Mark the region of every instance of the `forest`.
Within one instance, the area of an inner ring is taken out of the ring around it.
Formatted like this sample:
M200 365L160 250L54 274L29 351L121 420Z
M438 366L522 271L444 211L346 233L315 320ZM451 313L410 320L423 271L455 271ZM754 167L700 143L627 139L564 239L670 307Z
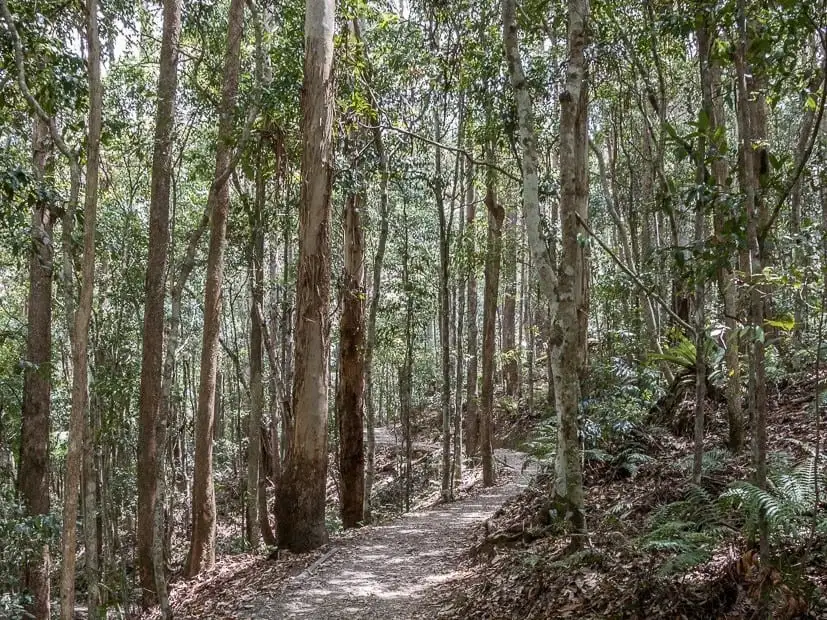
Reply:
M220 0L0 0L0 618L54 618L827 618L827 479L822 440L827 381L827 0Z

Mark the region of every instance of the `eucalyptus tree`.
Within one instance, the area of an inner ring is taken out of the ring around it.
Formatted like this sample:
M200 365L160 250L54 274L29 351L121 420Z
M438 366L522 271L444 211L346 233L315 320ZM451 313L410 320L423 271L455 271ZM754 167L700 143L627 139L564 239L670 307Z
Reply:
M31 260L30 267L35 268L33 260L52 260L42 264L43 272L30 274L30 319L27 355L38 358L42 366L32 366L28 368L22 415L19 474L17 486L27 512L33 516L45 515L50 510L48 445L50 421L51 298L51 281L54 259L40 249ZM36 177L41 178L46 136L66 160L70 171L70 187L66 210L74 214L78 202L80 187L80 168L76 152L67 145L59 129L54 113L34 95L26 66L26 49L6 0L1 0L0 10L12 47L13 68L12 73L35 123L33 134L34 165ZM26 610L36 618L48 618L50 613L50 586L49 581L50 555L48 546L44 545L36 557L30 558L24 568L22 586L31 593L31 600ZM54 213L45 212L40 215L33 211L33 235L48 234ZM36 243L51 245L51 238L41 237ZM44 286L48 277L49 287Z
M366 434L364 502L364 517L369 519L371 512L371 494L375 473L375 428L376 408L374 399L373 362L376 345L376 329L381 293L382 275L389 228L390 209L388 185L390 174L388 154L386 150L384 132L379 124L381 110L375 88L369 87L367 93L370 106L370 121L373 126L371 131L378 160L380 174L379 187L379 227L377 243L372 266L370 300L366 327L365 348ZM362 29L359 18L354 18L353 23L353 30L357 43L361 43L361 65L365 80L370 87L374 81L374 70L366 43L362 37Z
M48 515L50 507L50 497L48 481L49 463L48 444L51 401L51 382L52 284L54 257L52 238L57 207L48 199L48 193L42 192L32 211L32 248L29 260L29 279L26 356L21 415L20 456L18 467L18 491L29 513L33 515ZM44 545L38 557L31 559L25 568L22 587L33 595L28 611L36 618L49 618L49 577L50 557L48 545ZM46 181L46 162L50 149L47 123L35 116L32 133L33 170L36 180L43 185Z
M478 399L477 394L478 372L478 295L477 288L475 228L476 212L476 194L474 184L475 167L470 163L467 172L468 176L465 212L466 224L465 246L464 250L468 261L466 290L467 308L467 364L465 378L465 390L466 394L464 427L465 433L464 443L467 455L474 455L478 446Z
M364 373L365 367L364 346L364 255L362 205L363 197L356 188L347 193L344 212L344 268L342 288L342 313L339 329L339 357L336 399L336 411L339 428L339 468L341 476L341 511L343 528L356 527L364 518L364 451L363 447Z
M177 92L179 49L181 26L181 0L164 0L163 25L159 65L153 158L150 184L149 235L145 290L142 349L141 382L138 425L139 429L137 461L138 493L137 527L136 531L137 565L142 594L142 604L146 609L156 601L157 579L164 579L162 567L155 566L153 555L156 532L155 526L158 478L164 473L158 462L158 454L164 454L167 419L161 417L161 405L163 349L165 320L164 311L169 233L169 215L172 166L172 146Z
M72 390L69 435L64 492L62 553L60 585L60 618L68 620L74 617L77 515L83 460L83 447L85 422L88 418L89 393L88 376L88 344L95 278L95 245L102 120L101 49L98 31L98 5L96 0L88 0L86 7L86 34L89 98L87 137L87 159L83 216L83 253L81 261L81 285L79 299L70 330L72 357ZM88 582L90 615L98 617L98 581L96 551L87 550L86 575ZM70 271L68 277L75 277Z
M555 467L555 503L559 514L570 520L574 528L573 547L582 546L586 527L583 503L583 485L578 432L578 413L580 397L580 375L582 368L585 338L583 319L583 301L584 260L578 237L587 218L588 196L587 155L588 65L585 54L589 7L588 0L568 0L568 57L565 86L560 95L560 210L562 241L558 268L555 272L544 237L539 205L538 162L536 131L533 108L520 55L516 7L514 0L502 0L503 36L507 66L516 102L523 170L523 210L532 257L551 307L552 322L550 343L558 426L558 437Z
M505 210L499 202L496 190L496 175L492 167L494 148L493 140L489 139L486 151L487 162L485 204L488 218L484 278L482 337L482 370L479 421L479 448L482 460L483 478L483 486L493 486L495 482L495 473L493 453L494 372L496 341L496 320L502 250L502 232Z
M193 525L186 565L186 574L192 577L215 564L215 542L216 512L213 476L213 443L220 320L227 222L230 204L230 189L229 180L232 170L232 140L241 61L241 42L244 26L245 0L231 0L229 12L217 138L215 176L207 199L210 211L210 235L204 303L203 334L196 425L195 456L192 508Z
M325 496L328 459L327 446L328 343L330 271L330 198L332 177L333 61L333 45L335 14L335 0L307 0L304 37L305 47L302 116L302 177L299 228L299 254L297 270L293 406L294 426L287 442L285 465L277 500L278 544L294 551L306 551L324 544L328 537L325 525Z

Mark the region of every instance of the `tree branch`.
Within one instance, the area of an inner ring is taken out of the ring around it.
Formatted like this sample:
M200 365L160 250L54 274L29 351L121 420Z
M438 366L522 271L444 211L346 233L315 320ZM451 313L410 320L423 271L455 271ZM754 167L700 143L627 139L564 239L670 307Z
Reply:
M633 283L657 303L683 328L690 334L694 335L695 331L693 327L686 322L672 310L668 303L650 288L645 285L637 274L619 259L619 258L600 237L595 234L584 220L579 214L575 214L580 224L584 229L612 259L621 269L625 273L632 279Z

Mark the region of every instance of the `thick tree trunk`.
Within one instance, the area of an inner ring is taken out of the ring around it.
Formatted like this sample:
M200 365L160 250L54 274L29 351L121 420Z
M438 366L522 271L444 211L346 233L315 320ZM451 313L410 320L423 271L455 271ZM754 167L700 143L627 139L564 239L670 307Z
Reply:
M352 192L347 198L344 214L344 261L342 313L340 320L339 356L336 402L336 413L339 429L339 467L341 479L341 515L344 528L357 527L364 519L365 466L363 416L364 412L365 328L364 254L361 195Z
M95 271L95 244L101 131L102 125L102 90L100 72L100 45L98 35L98 6L96 0L87 0L87 31L89 102L87 150L86 189L84 204L84 240L81 264L81 285L79 301L74 317L74 323L71 330L72 370L72 389L69 431L69 444L67 449L63 518L62 561L60 583L60 616L62 620L71 620L74 616L77 518L82 468L84 425L89 402L88 381L88 340L93 298Z
M159 64L153 159L150 183L150 201L149 246L146 272L141 371L139 401L137 475L138 499L136 542L136 562L141 592L141 604L145 610L157 601L155 568L153 558L155 507L157 499L157 460L164 457L159 448L156 428L159 423L162 381L165 285L169 234L169 207L172 169L172 146L176 104L179 45L181 26L181 0L164 0L164 18Z
M28 320L20 437L20 451L17 490L28 515L48 515L50 507L49 482L49 451L51 384L52 275L54 268L53 241L53 214L47 201L42 199L33 208L31 222L32 247L29 262ZM50 554L48 545L44 545L24 566L22 589L31 595L31 600L25 610L36 620L48 620L50 612ZM43 183L49 147L48 126L41 118L34 118L32 136L33 170L37 183Z
M496 318L502 243L502 227L505 214L502 206L497 203L494 172L491 167L487 169L485 201L488 217L487 243L485 265L485 284L483 301L482 350L482 371L481 404L479 424L479 439L483 470L483 486L493 486L495 479L492 439L494 393L494 361L496 345ZM493 162L493 147L489 146L488 160Z
M232 0L229 8L228 25L217 138L215 176L208 198L210 209L210 240L208 252L204 304L203 333L196 419L195 453L192 510L193 523L185 572L187 576L192 577L215 564L215 520L216 514L212 467L212 449L214 431L219 350L219 337L226 231L230 200L228 179L230 175L232 149L231 145L240 68L240 48L244 23L244 0Z
M278 498L278 543L294 552L307 551L323 544L329 539L325 527L325 496L328 459L327 438L330 259L330 203L332 160L333 75L332 71L335 0L307 0L305 23L305 49L302 133L303 138L301 204L299 227L299 257L297 273L295 349L293 396L294 429L288 440L287 456Z

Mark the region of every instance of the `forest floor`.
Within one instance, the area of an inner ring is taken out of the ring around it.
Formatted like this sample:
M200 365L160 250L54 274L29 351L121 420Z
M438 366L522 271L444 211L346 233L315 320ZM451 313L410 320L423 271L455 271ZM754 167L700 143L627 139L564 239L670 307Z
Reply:
M412 511L402 516L402 454L393 429L377 429L376 525L331 535L331 543L311 554L295 555L281 551L277 560L251 554L224 556L214 570L191 581L179 581L171 595L176 618L282 619L287 618L393 620L431 617L440 620L580 618L752 618L761 616L777 618L827 618L827 501L816 499L815 516L823 518L816 529L809 498L796 504L780 499L791 488L798 495L807 489L792 485L789 473L772 488L783 516L773 539L774 563L764 566L757 556L747 506L734 501L731 491L750 479L752 468L749 448L734 456L724 448L726 433L724 405L708 400L703 476L700 488L690 484L693 446L686 429L694 403L686 397L672 419L630 424L608 444L586 450L584 468L589 539L584 550L571 555L566 548L569 537L562 525L550 519L547 502L553 481L547 463L514 450L497 449L499 487L482 489L479 468L465 470L455 503L439 503L438 463L441 451L428 424L414 444L415 486L410 502ZM808 373L772 387L768 416L771 471L801 471L820 439L813 413L815 377ZM529 419L515 408L498 412L499 437L510 446L522 446L521 438L537 438L547 432L538 418ZM331 475L329 517L335 515L335 475Z
M443 603L442 588L445 583L463 577L458 569L474 528L493 516L501 506L525 488L536 473L536 464L523 453L505 449L496 449L497 486L482 489L479 468L464 471L462 484L455 490L456 502L440 503L438 487L429 478L429 466L435 472L434 461L439 458L440 445L419 440L412 445L420 466L411 511L400 516L383 518L382 523L332 535L330 543L313 553L298 555L279 550L278 559L252 554L240 554L220 559L215 568L193 580L177 582L171 594L171 603L176 618L199 618L270 619L304 618L322 620L363 618L412 619L436 614ZM377 442L378 496L385 496L383 514L391 515L386 504L401 501L393 470L399 457L397 438L391 429L377 428Z
M777 512L771 562L762 564L750 526L749 509L731 493L751 478L752 467L749 446L736 456L723 448L726 437L724 404L706 401L707 428L702 482L699 488L691 484L693 443L685 430L654 425L632 424L623 438L600 453L587 449L584 470L585 501L589 538L584 550L571 554L566 548L569 538L559 523L539 522L551 492L552 476L541 472L537 479L481 526L475 527L459 566L462 576L443 588L443 604L436 618L448 620L579 618L691 619L794 618L827 618L827 532L824 528L827 502L814 498L821 524L815 526L810 480L806 488L794 482L795 475L772 476L770 504ZM812 464L813 447L821 441L813 410L815 378L810 374L772 387L768 417L770 471L805 472ZM688 397L680 406L673 423L690 418L694 402Z
M441 603L437 591L445 582L457 578L459 559L466 548L471 527L489 519L503 503L517 494L534 473L531 465L522 470L527 458L523 453L497 449L496 456L504 484L483 490L474 496L411 512L387 524L362 528L353 534L336 540L312 567L287 581L279 597L261 596L240 618L260 619L303 618L321 620L364 618L410 619L428 617L430 607Z

